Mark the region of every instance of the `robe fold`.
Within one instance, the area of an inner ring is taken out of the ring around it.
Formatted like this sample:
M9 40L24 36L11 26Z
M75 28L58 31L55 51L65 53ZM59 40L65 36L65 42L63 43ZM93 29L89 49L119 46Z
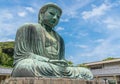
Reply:
M27 58L34 58L42 61L46 61L49 59L46 59L46 58L53 59L62 60L60 59L65 59L64 56L64 44L63 40L57 33L53 31L55 36L55 37L59 43L58 42L59 46L58 53L55 57L52 57L52 54L50 54L46 51L44 50L46 50L45 43L50 43L49 42L49 41L47 42L45 36L45 32L46 32L44 28L39 24L27 24L21 27L20 28L17 32L15 42L15 48L14 57L15 61L14 59L14 64L15 64L21 60ZM51 44L50 46L52 46ZM45 59L43 58L45 57Z
M48 61L51 60L65 60L64 53L65 52L64 43L63 39L53 30L52 31L52 35L49 34L45 28L44 28L39 24L26 24L19 28L16 35L14 51L14 68L12 73L12 77L48 77L62 77L77 78L81 78L88 79L88 80L93 78L93 76L90 70L87 69L82 67L69 67L61 66L61 64L53 64Z

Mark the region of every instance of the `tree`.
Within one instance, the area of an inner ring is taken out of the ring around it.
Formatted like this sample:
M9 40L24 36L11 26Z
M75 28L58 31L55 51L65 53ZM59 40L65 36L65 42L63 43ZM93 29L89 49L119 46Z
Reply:
M88 66L84 63L76 65L79 67L83 67L88 68Z
M117 58L109 57L107 58L102 60L102 61L106 61L115 59Z
M0 42L0 65L10 67L12 67L13 63L13 57L14 47L13 49L14 45L14 42Z
M73 62L72 61L68 61L69 66L73 66Z

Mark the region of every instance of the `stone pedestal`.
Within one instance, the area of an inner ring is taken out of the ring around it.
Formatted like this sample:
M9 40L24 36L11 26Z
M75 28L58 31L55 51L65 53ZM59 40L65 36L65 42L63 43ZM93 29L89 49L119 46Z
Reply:
M92 80L90 81L80 79L76 79L62 78L43 78L33 77L35 78L29 77L30 78L26 77L20 77L22 78L18 77L20 78L14 78L10 77L12 78L7 79L3 82L0 84L100 84L102 83L97 83L97 82Z

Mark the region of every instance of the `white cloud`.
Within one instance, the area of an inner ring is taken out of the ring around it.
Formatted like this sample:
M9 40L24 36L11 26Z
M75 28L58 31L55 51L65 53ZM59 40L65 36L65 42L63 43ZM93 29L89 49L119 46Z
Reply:
M79 32L77 36L79 37L83 37L89 35L87 32ZM77 31L78 31L78 30L77 29Z
M24 11L22 12L18 12L18 15L21 17L25 17L27 14L28 13Z
M31 7L26 7L24 8L30 12L34 13L36 11Z
M119 7L120 5L120 1L116 1L112 3L110 2L108 1L110 0L106 0L99 6L95 6L97 5L92 4L92 10L90 11L83 11L82 14L82 18L85 20L98 18L105 15L109 15L108 12L109 11L113 10L112 9L112 8ZM113 11L113 13L114 13L114 12ZM103 18L102 17L102 19L103 19Z
M80 54L80 56L87 56L92 58L93 57L97 56L99 59L97 60L102 59L103 59L111 56L116 57L120 56L120 51L119 53L120 47L120 33L119 35L120 29L120 18L118 14L119 14L119 11L115 11L115 9L117 10L116 8L120 6L120 4L116 2L112 3L107 3L109 2L105 3L104 3L98 7L93 6L93 9L90 11L85 11L82 13L84 21L85 20L90 20L90 21L92 20L95 25L98 25L98 26L99 27L94 28L97 30L101 29L102 30L101 33L105 34L103 38L102 39L98 39L92 42L97 44L95 46L91 46L94 48L88 49L90 50L84 53ZM100 24L99 25L97 23L94 19L96 19L100 21ZM98 45L97 43L99 43Z
M73 46L81 48L85 49L89 47L87 45L83 45L77 44Z
M22 17L26 15L23 11L23 13L18 12L19 10L14 9L12 10L4 9L0 9L1 12L0 13L1 17L0 15L0 26L1 24L0 29L0 41L13 41L16 33L17 28L19 28L19 26L25 22L25 21L29 19L30 18L27 19L23 19L25 20L21 19L20 18L20 17L16 16L17 11L19 15L20 16Z
M6 38L2 38L1 40L0 38L0 42L12 41L14 41L14 39Z
M61 22L69 22L69 19L65 18L66 19L61 18L60 21Z
M1 17L0 15L0 21L6 20L13 19L13 14L8 10L0 10L1 12L0 13Z
M66 19L66 15L68 19L73 18L78 18L80 15L78 10L83 7L90 3L91 2L93 1L88 0L84 0L84 3L82 0L78 0L76 1L72 1L70 2L71 4L70 3L68 7L68 4L67 4L63 2L62 1L62 5L63 9L62 7L63 11L63 16L65 16L64 19L65 17Z
M104 20L103 21L104 24L106 24L106 26L108 29L113 31L113 30L117 31L116 30L120 29L120 18L118 16L117 18L113 17L109 17Z
M82 56L88 56L92 57L97 56L99 58L103 59L107 57L114 56L115 57L119 55L120 53L119 51L120 49L119 41L118 43L116 42L119 38L120 40L120 36L116 38L115 35L114 37L110 37L104 40L105 41L102 40L101 44L100 44L95 47L93 48L95 49L89 49L91 50L85 53L79 54Z
M104 39L98 39L93 42L97 43L100 43L104 41Z
M73 61L75 59L74 56L69 56L65 58L69 61Z
M16 30L16 25L11 23L0 23L1 27L0 28L0 38L2 36L7 36L15 34ZM5 37L3 37L3 38L4 38Z
M13 17L14 16L10 13L5 13L4 18L8 19L12 19Z
M82 12L82 15L83 19L87 20L88 19L98 17L104 15L106 11L110 9L110 6L104 3L98 7L94 7L91 11L86 11Z
M61 31L65 29L62 27L57 27L56 31Z
M70 34L69 31L67 35L71 36L75 39L79 39L78 40L84 37L86 37L90 34L87 32L78 31L81 30L76 28L76 30L74 29ZM75 31L74 32L74 30L75 30Z
M0 29L0 39L4 38L4 36L7 36L14 33L15 29L15 25L12 25L16 22L13 22L14 17L13 19L14 15L11 11L6 9L7 10L3 9L5 10L1 10L0 15L1 15L0 20L0 26L1 24Z
M114 29L117 31L113 31L109 32L109 35L105 38L98 39L94 41L92 41L94 42L90 44L91 46L92 47L87 47L85 46L86 49L82 52L79 52L75 53L75 55L77 59L76 61L76 58L74 62L78 62L77 63L81 61L84 61L80 59L83 58L90 58L90 60L86 61L88 60L83 60L85 61L83 62L88 62L99 61L104 59L108 57L112 57L116 58L120 57L120 51L119 53L120 47L120 33L119 35L120 30L118 29L119 30ZM98 44L94 46L93 45L93 44ZM78 46L79 48L79 45ZM81 48L81 45L80 46Z

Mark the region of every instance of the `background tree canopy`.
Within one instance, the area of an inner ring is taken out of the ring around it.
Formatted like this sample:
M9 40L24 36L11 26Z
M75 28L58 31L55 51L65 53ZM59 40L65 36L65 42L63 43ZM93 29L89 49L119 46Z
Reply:
M14 42L0 42L0 66L11 67L12 67L13 63L13 57L14 47L13 49L14 45Z

